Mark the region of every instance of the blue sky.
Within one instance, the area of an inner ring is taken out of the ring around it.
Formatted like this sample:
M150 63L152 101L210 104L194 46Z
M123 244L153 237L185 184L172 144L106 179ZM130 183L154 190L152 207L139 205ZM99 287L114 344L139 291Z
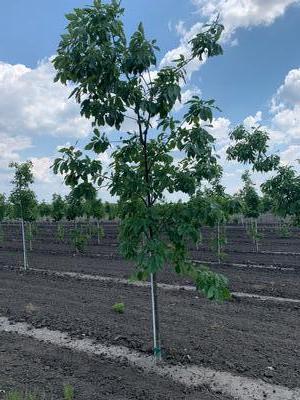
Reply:
M282 153L283 161L293 163L300 154L300 96L295 89L300 88L300 4L299 0L132 0L123 0L125 11L124 23L128 34L132 33L139 21L143 21L148 36L156 38L161 49L161 58L167 62L169 51L173 51L172 55L187 47L187 40L201 22L209 20L218 12L227 29L223 39L224 55L213 59L201 66L196 66L187 85L183 90L187 95L200 91L204 98L215 98L223 113L216 116L215 133L220 142L219 151L224 153L228 132L235 124L245 121L249 124L259 123L271 132L271 149ZM89 4L90 0L11 0L1 5L0 24L0 88L2 95L0 102L0 192L9 192L10 171L6 168L10 160L21 161L32 157L35 167L36 183L35 188L40 198L49 198L48 192L64 191L60 181L49 173L48 168L56 152L57 146L85 137L88 130L86 122L79 119L78 107L67 100L67 89L54 87L52 66L48 59L54 54L65 25L64 14L74 8ZM229 166L225 165L224 181L231 192L239 187L241 168L235 165ZM262 177L257 176L257 183L261 182Z

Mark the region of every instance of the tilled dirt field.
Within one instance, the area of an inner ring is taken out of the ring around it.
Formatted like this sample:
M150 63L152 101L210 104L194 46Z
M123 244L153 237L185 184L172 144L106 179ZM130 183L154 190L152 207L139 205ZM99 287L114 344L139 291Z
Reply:
M74 386L75 398L79 400L97 399L120 400L134 399L145 400L214 400L231 399L227 397L213 394L206 388L191 390L153 374L148 374L131 366L123 360L112 361L99 356L87 355L60 348L50 344L41 343L29 338L20 337L16 334L0 333L0 389L9 393L12 387L21 391L33 392L49 399L62 399L63 386L67 384Z
M192 363L261 379L290 387L299 386L300 372L299 358L300 352L300 327L299 323L300 309L296 306L246 300L240 301L232 301L220 304L199 298L195 292L159 291L160 303L161 325L165 359L171 362ZM31 273L22 274L11 271L2 270L0 283L1 299L0 314L9 317L15 321L28 322L37 327L47 327L65 332L78 337L88 336L102 343L122 345L147 353L152 352L149 289L111 283L90 282ZM112 305L120 300L126 304L126 312L122 315L112 312Z
M216 256L209 246L214 235L214 229L203 228L203 240L197 249L191 248L191 259L207 262L210 268L225 275L229 278L231 290L235 292L243 292L291 298L299 298L300 288L300 253L294 251L300 248L300 231L294 228L290 233L293 237L283 238L277 228L264 226L259 229L263 232L259 253L254 252L253 246L243 226L228 226L227 231L227 244L225 250L225 258L221 265L217 263ZM133 265L124 261L118 252L117 223L104 223L105 236L97 246L96 237L92 239L82 254L76 254L68 238L71 234L73 225L67 224L65 228L66 236L63 243L56 238L57 224L38 225L38 233L33 242L33 251L29 252L29 262L31 267L84 273L127 278L131 276L134 271ZM22 266L22 256L19 225L15 224L4 226L4 236L5 240L0 243L0 265ZM169 269L160 273L160 281L166 283L190 284L191 282L183 277L179 277ZM237 266L231 264L245 264Z
M290 298L299 298L300 288L300 269L296 270L265 269L248 267L248 266L241 267L233 266L229 264L223 264L219 265L208 265L212 270L219 272L228 277L231 291L252 293ZM83 255L70 256L66 255L41 254L37 252L30 253L30 267L35 268L59 271L70 271L91 274L124 278L129 278L134 272L134 267L132 264L119 259L110 258L94 257ZM0 265L16 266L21 268L22 264L22 254L14 252L0 251ZM191 284L191 280L179 276L170 269L159 273L159 280L164 283Z
M101 343L120 345L149 354L152 348L149 292L147 288L130 286L123 284L79 280L74 278L59 277L48 274L46 270L79 272L87 274L125 278L132 276L135 267L122 259L118 252L117 223L104 223L105 236L98 245L95 237L82 254L76 254L68 240L72 227L67 223L65 244L57 240L55 224L44 224L38 227L39 236L33 241L33 251L29 252L29 266L45 270L43 274L31 271L24 274L6 266L22 266L22 256L18 224L4 226L4 239L0 244L0 316L7 316L13 321L25 321L36 327L46 327L66 332L75 337L89 337ZM293 388L300 386L300 308L299 304L234 299L223 304L207 301L195 292L159 290L161 325L165 359L170 363L194 364ZM54 399L60 399L59 392L63 383L72 383L79 389L76 398L115 399L227 399L225 395L212 394L203 388L195 392L188 392L181 386L165 381L157 376L147 376L127 366L101 359L75 354L68 350L61 351L29 339L14 337L9 346L7 334L0 335L5 351L0 346L0 385L45 388L48 394L51 386L55 385ZM229 278L231 291L300 299L300 246L300 230L293 229L291 237L282 237L274 227L261 227L263 234L259 253L254 252L253 246L243 227L232 226L227 228L226 260L222 263L208 265L214 270L222 273ZM203 261L216 262L216 256L209 246L215 231L204 228L203 240L197 249L191 247L191 258ZM167 269L159 274L159 281L171 284L192 284L188 280ZM113 312L112 305L118 301L125 302L126 310L122 316ZM32 375L24 373L26 364L37 373ZM145 379L149 384L145 390L149 397L142 392ZM122 382L123 391L114 384L115 380ZM133 381L133 386L125 384L127 379ZM1 368L2 359L9 369ZM100 397L91 396L98 391ZM82 359L82 368L77 365ZM48 348L51 356L46 355ZM25 376L24 381L18 376Z

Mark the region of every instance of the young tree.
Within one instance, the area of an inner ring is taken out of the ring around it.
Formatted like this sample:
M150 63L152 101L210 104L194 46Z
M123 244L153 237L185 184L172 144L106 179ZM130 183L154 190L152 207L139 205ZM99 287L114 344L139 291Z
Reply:
M242 181L244 182L244 186L240 193L240 197L242 202L242 212L245 217L250 219L249 233L252 239L258 253L258 237L257 220L260 214L261 208L261 203L260 198L254 187L254 184L251 179L249 171L245 171L242 175Z
M66 204L61 195L55 194L54 193L52 197L51 210L51 217L57 222L62 220L65 215Z
M229 195L225 193L225 188L220 184L220 180L216 179L212 184L211 188L206 188L202 196L206 197L206 201L210 204L210 207L206 214L206 225L212 226L216 226L216 239L213 244L216 244L216 248L218 259L220 265L223 255L224 257L223 250L224 246L226 243L226 239L225 224L233 214L238 213L241 209L241 205L238 199Z
M181 101L181 88L186 76L187 64L222 54L222 48L218 42L224 27L216 21L207 26L190 41L191 53L188 57L182 55L169 66L157 69L156 54L158 48L155 40L147 40L142 23L127 41L121 18L123 11L118 1L107 3L95 0L91 7L76 9L66 17L69 21L66 32L62 37L54 62L57 73L56 80L66 84L70 82L75 86L71 94L81 106L81 115L91 119L94 126L94 134L86 149L97 154L105 152L111 145L106 133L100 133L99 128L107 125L122 133L119 144L112 153L112 172L109 176L103 172L101 163L86 156L72 147L59 150L62 156L54 162L54 173L65 173L65 182L83 194L90 195L96 185L107 184L111 194L119 197L121 224L120 238L123 255L136 263L140 279L150 275L153 318L154 353L159 359L161 354L157 291L157 273L168 262L180 273L193 276L199 289L212 299L229 298L226 279L203 268L198 269L188 259L188 243L192 240L196 243L199 237L199 223L192 214L203 206L193 198L185 203L167 205L166 194L180 192L193 196L204 181L211 181L221 174L221 170L214 152L215 139L205 127L213 121L213 111L217 108L214 100L204 100L195 95L186 103L184 118L178 122L174 115L175 102ZM123 121L131 121L135 127L128 132ZM180 161L173 159L177 151L182 156Z
M4 195L0 193L0 221L1 223L6 215L6 206L5 195Z
M28 267L28 261L26 247L26 243L24 221L29 222L30 247L32 246L31 241L32 237L31 232L31 222L35 220L37 216L37 207L38 205L35 194L29 187L33 182L32 164L31 160L23 163L19 163L13 162L8 165L15 170L14 179L11 181L14 187L10 195L9 200L13 207L13 212L14 218L19 218L21 221L23 247L24 269L25 271Z
M6 201L5 200L5 195L0 193L0 240L1 242L4 238L4 234L2 226L2 222L5 217L7 213Z
M262 190L265 195L272 199L272 209L275 214L282 218L289 216L293 218L294 222L298 225L300 224L300 176L296 173L295 169L289 166L280 166L278 169L277 174L262 184Z
M48 203L44 201L42 201L42 202L38 204L38 213L41 218L47 218L51 217L52 213L52 209L51 204Z
M110 203L106 201L104 206L105 214L108 219L109 220L113 220L117 217L118 211L118 205L113 203Z
M90 200L86 201L85 206L85 214L87 215L88 219L91 218L95 218L97 222L97 227L96 232L97 236L97 240L98 246L100 243L100 238L103 237L104 232L102 227L100 227L100 221L104 216L105 213L103 204L101 200L102 199L100 199L95 198Z
M75 193L76 192L72 191L66 196L65 200L66 204L65 215L67 219L67 220L75 222L75 226L76 228L76 219L80 217L83 217L85 213L85 207L83 202L81 198L77 198Z

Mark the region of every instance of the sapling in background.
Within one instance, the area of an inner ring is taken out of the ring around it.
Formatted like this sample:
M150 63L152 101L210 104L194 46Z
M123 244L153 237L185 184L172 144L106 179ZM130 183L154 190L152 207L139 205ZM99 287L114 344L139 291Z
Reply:
M205 224L212 227L215 227L215 235L212 241L212 247L217 255L219 264L225 259L225 245L227 244L226 229L226 224L231 216L238 213L241 209L241 204L237 197L228 195L225 191L225 188L220 184L220 180L218 177L210 187L204 190L202 196L207 198L206 200L210 206L207 211Z
M100 239L104 237L104 231L101 225L100 224L101 219L103 218L105 214L104 207L102 203L101 199L97 199L96 197L85 202L85 214L87 215L88 219L92 218L96 219L96 230L90 230L91 234L96 234L97 239L97 243L99 246L100 242Z
M46 219L51 218L52 214L52 206L51 204L44 201L43 201L38 204L38 213L40 218L42 219Z
M272 198L272 212L281 219L290 219L292 224L300 226L300 176L293 167L281 165L277 170L277 174L261 185L264 194ZM280 230L284 229L282 233L288 235L288 226L280 226Z
M0 193L0 242L3 242L4 240L4 232L3 228L2 223L6 215L6 206L5 195L4 195Z
M66 211L66 203L62 197L62 196L57 194L53 194L52 198L51 209L51 217L55 222L59 222L60 221L65 217Z
M21 220L21 227L23 247L23 267L25 271L28 267L28 261L26 245L25 222L29 222L29 227L32 221L36 220L38 212L38 205L35 194L30 188L30 184L34 182L32 170L32 161L28 161L23 163L18 163L14 162L9 164L10 167L14 169L14 177L12 181L13 189L9 197L9 201L13 207L13 217ZM30 246L32 249L32 240L30 240Z
M254 187L254 184L251 179L249 171L245 171L242 176L242 181L244 182L244 186L240 193L240 197L242 202L242 210L244 217L250 221L247 225L247 233L251 238L255 246L256 253L259 251L259 240L261 236L258 231L257 224L257 220L260 214L261 207L260 200L259 196Z
M63 224L59 223L58 222L56 236L61 243L63 243L65 238L65 228Z

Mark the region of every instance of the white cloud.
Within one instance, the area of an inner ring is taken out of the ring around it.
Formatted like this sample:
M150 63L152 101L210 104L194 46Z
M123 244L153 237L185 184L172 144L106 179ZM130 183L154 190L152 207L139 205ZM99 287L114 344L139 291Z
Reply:
M290 70L285 78L284 83L285 84L281 85L277 92L276 97L279 101L279 103L289 104L291 105L300 104L300 68L296 69L294 69ZM276 100L275 98L275 102L276 104Z
M224 24L225 28L223 36L223 41L230 41L231 46L238 46L238 38L232 38L237 28L248 28L261 25L270 25L279 17L283 15L288 7L293 4L300 4L300 0L192 0L194 4L197 8L202 19L205 18L205 22L214 20L219 15L220 21ZM161 61L160 66L171 65L173 60L178 58L182 54L188 59L191 53L191 47L188 41L202 30L203 26L203 22L197 22L190 29L186 29L184 21L180 20L175 26L177 34L180 34L180 42L179 46L167 52ZM201 62L196 58L186 67L188 80L191 75L198 70L202 64L206 61L205 59Z
M300 157L300 145L298 144L294 145L291 145L286 148L281 154L281 159L284 164L292 165L296 165L295 164Z
M229 140L229 134L231 127L231 122L228 118L221 117L213 119L212 123L212 127L207 130L216 138L216 142L217 146L225 146L225 144L228 144Z
M37 68L31 69L23 65L13 65L0 62L0 133L4 132L10 135L15 135L24 134L27 136L42 135L81 137L86 136L89 132L90 124L86 119L79 117L79 107L73 99L68 99L70 88L53 82L55 72L50 60L46 60L38 64Z
M277 112L273 118L272 122L277 129L281 131L285 134L287 139L293 140L294 139L299 140L300 134L300 105L297 105L291 108L286 108L282 110Z
M31 160L33 164L33 168L32 171L34 175L35 180L38 182L50 183L53 182L54 175L50 167L53 163L53 159L49 157L32 157Z
M284 14L287 8L293 4L299 4L299 0L193 0L193 2L197 7L201 14L210 20L216 18L217 15L220 15L220 19L225 27L225 38L229 39L238 28L249 28L255 26L272 24L276 19Z
M0 61L0 172L1 176L0 191L8 193L11 189L10 181L13 173L8 167L9 162L14 161L23 162L26 158L22 155L22 151L33 148L33 137L36 145L40 139L47 140L47 136L79 138L86 136L89 132L90 125L88 121L80 117L79 107L73 99L68 99L70 88L53 82L55 73L50 59L38 64L36 68L31 69L22 64L12 65ZM55 191L55 187L64 192L61 182L49 169L51 162L49 157L38 158L33 156L32 160L34 164L33 170L36 181L35 187L40 195ZM51 154L53 149L48 149Z
M0 168L7 169L9 162L13 161L17 161L20 159L19 152L26 149L32 147L31 140L29 137L17 135L18 136L9 135L6 133L0 133Z
M251 128L257 126L260 121L261 123L262 117L262 113L263 112L259 111L254 115L256 116L249 116L244 119L244 124L247 128Z
M166 53L160 63L160 67L164 67L173 64L174 59L178 59L181 54L187 59L191 56L191 46L189 42L192 38L202 30L203 23L199 22L195 24L188 30L186 30L182 21L177 24L176 28L177 32L181 36L180 43L178 47L171 50ZM197 71L200 67L205 61L205 58L202 62L197 59L193 59L186 67L186 73L189 80L193 72Z
M272 99L270 111L273 113L272 124L274 128L282 132L285 136L286 140L299 140L300 134L300 68L289 71L284 80L284 83L281 85Z

